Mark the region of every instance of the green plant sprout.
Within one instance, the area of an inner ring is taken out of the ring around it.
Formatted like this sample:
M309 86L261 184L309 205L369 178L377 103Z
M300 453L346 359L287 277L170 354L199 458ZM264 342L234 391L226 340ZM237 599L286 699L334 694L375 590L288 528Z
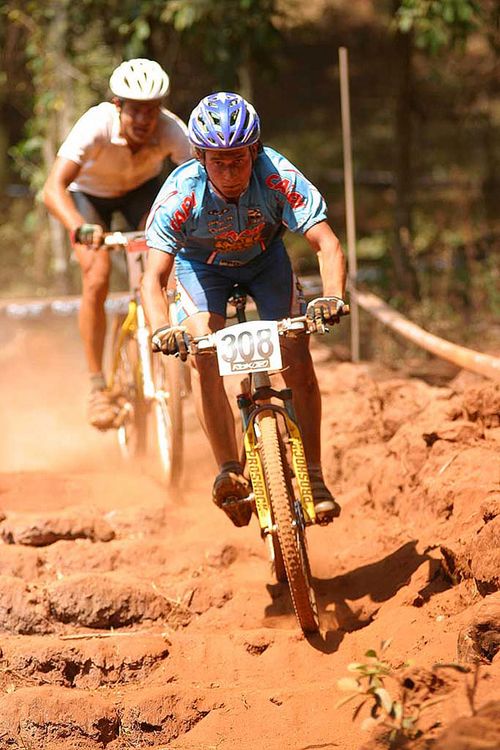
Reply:
M370 716L361 723L361 730L368 730L379 724L388 729L390 748L403 739L418 739L423 733L418 725L423 712L433 705L443 700L443 698L432 698L411 706L408 705L409 689L399 682L398 697L394 698L386 687L387 679L397 679L397 673L410 666L411 662L406 662L394 668L379 656L376 650L370 649L365 652L366 662L351 662L346 669L357 676L338 679L338 689L351 693L334 704L336 709L355 699L359 701L353 713L353 721L356 720L365 704L370 704ZM390 639L381 642L380 653L383 654L390 644Z

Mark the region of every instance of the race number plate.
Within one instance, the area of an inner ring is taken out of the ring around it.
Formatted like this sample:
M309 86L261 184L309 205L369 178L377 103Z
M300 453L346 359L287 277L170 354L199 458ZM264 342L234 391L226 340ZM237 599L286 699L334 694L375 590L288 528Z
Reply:
M215 334L216 340L219 371L221 375L228 375L269 370L279 370L282 366L282 362L277 321L258 321L241 323L219 331Z
M139 289L144 271L147 255L147 247L143 241L132 240L128 245L126 257L129 277L129 281L131 288L135 290Z

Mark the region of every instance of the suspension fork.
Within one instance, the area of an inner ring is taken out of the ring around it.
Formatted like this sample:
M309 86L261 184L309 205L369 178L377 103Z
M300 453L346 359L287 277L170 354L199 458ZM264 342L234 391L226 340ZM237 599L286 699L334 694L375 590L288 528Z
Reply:
M137 305L135 300L130 300L126 317L120 327L118 334L118 340L114 354L108 389L113 390L115 378L119 363L121 350L127 337L131 334L135 334L137 327Z
M244 448L253 489L257 513L262 533L267 534L272 527L271 513L264 472L259 449L259 441L256 431L256 420L260 414L270 411L281 416L284 422L290 444L293 469L298 487L300 500L306 525L315 524L316 516L305 454L298 423L289 415L288 410L284 407L272 404L255 405L244 393L238 399L238 403L244 426Z

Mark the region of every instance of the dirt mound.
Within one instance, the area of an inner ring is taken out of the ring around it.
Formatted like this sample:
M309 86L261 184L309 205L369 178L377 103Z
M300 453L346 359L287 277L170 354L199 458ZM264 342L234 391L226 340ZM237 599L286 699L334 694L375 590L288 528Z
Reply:
M332 478L340 477L342 489L358 488L366 505L387 516L395 515L403 523L410 524L416 535L430 547L440 546L446 572L456 582L471 578L483 596L500 588L500 522L498 518L500 501L500 449L498 429L500 386L488 383L476 384L456 392L452 387L436 388L421 382L390 380L381 383L345 364L337 368L335 391L343 394L346 387L351 408L346 410L328 404L326 436L336 469ZM358 415L353 429L352 411ZM357 445L364 435L363 446Z
M19 747L47 750L123 750L139 748L271 750L334 747L344 750L388 748L388 727L361 728L373 704L373 691L355 718L351 704L333 708L343 695L337 683L383 644L384 700L402 704L416 734L401 734L399 745L416 750L476 750L479 733L494 747L498 707L490 702L500 687L499 557L500 463L499 387L467 374L440 388L366 365L338 364L322 349L318 371L324 399L324 466L343 508L341 518L328 528L311 528L307 537L322 623L322 633L308 640L299 632L286 586L273 582L256 523L236 530L209 500L213 468L204 438L195 427L193 411L188 411L189 447L184 491L170 496L151 475L120 465L112 438L84 428L84 379L75 373L76 339L69 323L49 339L42 327L29 334L33 356L52 363L57 350L59 383L42 366L38 392L33 393L30 365L12 348L1 354L2 410L13 439L0 448L6 471L0 475L0 750Z
M459 718L450 729L445 732L436 742L434 750L497 750L500 746L500 701L491 701L484 705L474 716Z

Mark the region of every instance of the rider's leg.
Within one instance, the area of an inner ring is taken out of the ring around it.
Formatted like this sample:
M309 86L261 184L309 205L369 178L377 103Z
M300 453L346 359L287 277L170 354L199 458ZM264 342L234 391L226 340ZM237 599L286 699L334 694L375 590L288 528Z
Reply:
M282 346L283 350L284 368L283 375L286 383L293 391L294 406L301 431L310 477L311 485L317 516L320 521L326 521L339 515L340 507L326 486L324 481L321 463L321 397L309 349L309 342L307 336L300 336L294 339L285 339Z
M83 246L77 246L75 252L81 267L82 275L82 296L79 314L79 329L84 346L84 350L90 376L102 373L102 364L104 344L106 329L106 320L104 306L109 286L109 276L111 267L109 253L103 248L95 251Z
M219 466L229 462L238 462L238 455L234 419L221 376L219 375L216 356L212 354L200 354L195 357L191 358L193 395L198 416L210 443L216 461ZM219 330L224 327L225 321L221 315L205 312L199 312L186 319L183 323L193 337L200 336Z
M294 405L301 431L309 472L312 490L317 516L320 521L327 521L339 515L340 507L328 489L324 481L321 463L321 398L318 384L309 348L309 339L305 336L300 336L294 339L285 339L282 346L284 363L285 368L283 374L286 383L293 391Z
M83 341L86 359L91 377L102 373L102 363L106 326L104 306L109 286L109 278L111 266L110 255L104 248L94 251L82 246L76 246L75 253L82 269L83 294L80 308L79 323L81 337ZM87 222L101 225L107 232L110 227L112 216L116 211L121 212L132 229L144 228L145 222L152 203L163 182L156 176L123 196L111 198L103 198L76 191L70 194L78 210Z
M109 253L103 248L95 251L83 246L77 246L75 250L82 272L82 295L79 313L79 328L90 377L90 392L88 408L88 418L91 425L100 429L105 429L113 426L119 410L112 395L107 389L102 364L105 335L106 331L105 302L109 285L110 263Z
M106 323L104 308L104 304L108 290L111 265L109 253L103 248L96 250L91 249L84 245L75 245L75 256L80 266L82 277L82 296L79 314L79 325L80 335L83 342L86 361L91 378L96 382L98 374L102 376L102 362ZM78 191L73 191L69 193L77 209L87 223L100 225L105 232L109 230L112 214L116 207L116 199L109 199L100 198Z
M321 423L321 396L309 349L309 339L306 335L295 338L284 339L282 343L283 363L284 368L283 375L286 385L293 390L293 401L302 436L307 461L309 465L320 465L321 457L320 427Z
M212 491L214 502L223 509L236 526L248 525L251 517L251 506L246 502L240 502L249 496L249 484L243 476L243 471L238 456L238 450L235 432L234 418L224 386L222 378L219 373L215 354L199 354L191 358L193 395L198 416L209 441L216 461L219 467L219 473L215 479ZM191 336L195 337L222 329L226 323L223 315L206 312L197 312L183 322Z

